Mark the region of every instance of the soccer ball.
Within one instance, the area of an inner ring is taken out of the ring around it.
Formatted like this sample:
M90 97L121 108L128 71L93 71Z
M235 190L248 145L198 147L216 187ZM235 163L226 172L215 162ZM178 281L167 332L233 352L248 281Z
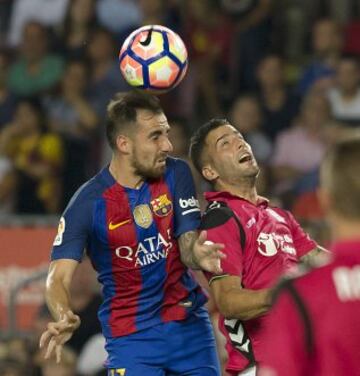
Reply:
M188 54L184 43L180 37L171 30L163 26L157 25L147 25L136 30L129 35L123 44L119 56L120 70L126 81L133 87L157 93L161 93L166 92L177 86L184 77L188 66Z

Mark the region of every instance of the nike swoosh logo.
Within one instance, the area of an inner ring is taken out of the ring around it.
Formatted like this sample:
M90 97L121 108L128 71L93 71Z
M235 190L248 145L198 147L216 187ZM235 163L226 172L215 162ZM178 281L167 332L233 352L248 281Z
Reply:
M121 222L115 224L114 225L111 221L108 226L109 230L114 230L130 222L132 220L128 219L126 220L125 220Z

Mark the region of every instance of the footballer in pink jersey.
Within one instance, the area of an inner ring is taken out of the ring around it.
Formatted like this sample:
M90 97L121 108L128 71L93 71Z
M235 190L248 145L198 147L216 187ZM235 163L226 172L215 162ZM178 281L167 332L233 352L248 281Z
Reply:
M260 372L261 376L360 376L360 344L360 179L353 166L360 166L360 138L340 142L328 153L323 163L321 173L321 197L323 206L329 220L334 240L332 261L325 265L297 278L286 281L280 285L265 337L265 356Z
M287 211L271 206L268 200L258 195L255 185L259 170L250 146L238 131L224 119L213 119L199 128L192 138L190 153L194 164L203 177L213 185L214 192L205 193L209 206L203 217L201 227L207 230L207 239L215 243L220 242L225 245L224 252L228 258L221 260L222 275L207 274L215 301L221 315L219 325L227 340L226 347L228 354L227 372L232 375L255 374L255 366L264 358L263 345L263 334L268 320L272 289L280 277L296 265L301 258L318 253L317 245L301 228L291 214Z

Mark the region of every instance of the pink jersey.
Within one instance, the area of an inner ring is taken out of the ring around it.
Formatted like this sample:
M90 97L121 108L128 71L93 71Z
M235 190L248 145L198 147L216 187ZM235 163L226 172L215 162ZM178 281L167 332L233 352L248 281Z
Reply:
M296 279L284 283L281 287L270 319L265 338L265 354L260 372L262 376L360 376L360 241L355 242L345 242L336 244L333 250L334 258L331 263Z
M296 265L299 258L316 247L316 243L308 237L290 213L284 210L269 206L268 200L261 198L256 205L246 200L232 195L226 192L209 192L204 195L209 202L213 202L204 216L201 228L206 228L208 240L225 244L224 251L228 257L220 262L225 275L240 276L244 288L257 290L273 286L284 273ZM261 361L263 357L262 346L262 338L268 315L263 316L243 322L237 319L225 319L221 316L219 324L220 329L227 339L226 347L229 357L227 367L228 372L238 372L257 362ZM217 208L219 202L224 202L237 217L225 217ZM208 279L217 278L211 275L207 274ZM240 231L238 220L242 229Z

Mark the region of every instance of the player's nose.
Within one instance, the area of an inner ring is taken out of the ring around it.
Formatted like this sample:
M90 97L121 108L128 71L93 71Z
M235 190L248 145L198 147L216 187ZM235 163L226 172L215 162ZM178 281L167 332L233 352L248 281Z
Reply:
M162 144L162 152L167 153L169 153L173 151L173 146L171 142L168 138L165 138Z

